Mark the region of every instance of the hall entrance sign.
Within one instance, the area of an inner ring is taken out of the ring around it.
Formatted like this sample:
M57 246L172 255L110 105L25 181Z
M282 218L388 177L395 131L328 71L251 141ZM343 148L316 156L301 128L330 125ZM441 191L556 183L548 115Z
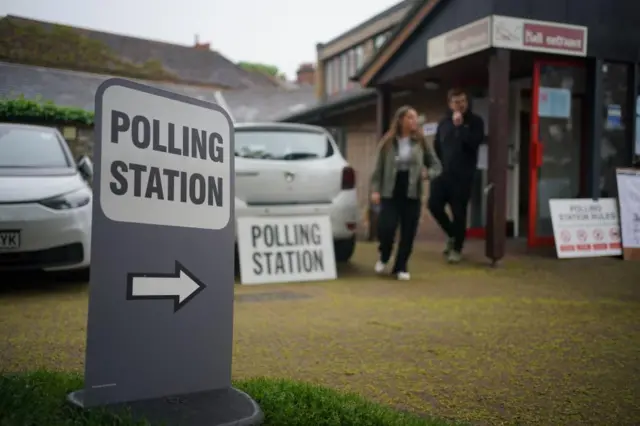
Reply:
M261 424L262 413L251 397L231 387L234 281L234 129L228 113L220 106L118 78L103 81L96 94L94 202L92 224L91 268L85 370L85 389L69 394L69 401L81 407L129 408L133 414L155 423L183 425Z

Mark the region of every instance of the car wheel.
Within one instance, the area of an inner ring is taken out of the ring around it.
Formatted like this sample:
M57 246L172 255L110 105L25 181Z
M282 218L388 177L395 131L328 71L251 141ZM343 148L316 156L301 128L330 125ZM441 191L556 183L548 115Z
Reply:
M77 283L85 282L89 282L90 278L90 267L78 269L77 270L54 272L53 275L58 279L69 282L79 282Z
M344 263L348 262L351 258L355 250L356 241L355 235L350 238L338 240L334 240L334 250L335 254L336 262L340 263Z

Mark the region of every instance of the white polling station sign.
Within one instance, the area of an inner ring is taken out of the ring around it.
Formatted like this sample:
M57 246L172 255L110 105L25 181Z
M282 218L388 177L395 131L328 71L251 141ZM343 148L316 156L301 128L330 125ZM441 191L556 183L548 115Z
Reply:
M337 275L333 244L331 223L328 216L297 216L293 217L242 217L237 219L238 246L242 284L259 284L327 280L336 279Z
M553 199L549 201L556 248L558 258L598 257L605 256L615 256L623 254L620 236L620 228L617 204L615 198L604 198L599 200L587 199Z
M106 216L113 221L170 226L176 226L215 230L224 228L230 220L230 196L231 152L227 142L230 138L230 129L225 117L216 111L185 103L178 102L141 91L135 91L115 85L103 94L104 122L102 129L101 205ZM202 123L208 123L207 129L202 127Z

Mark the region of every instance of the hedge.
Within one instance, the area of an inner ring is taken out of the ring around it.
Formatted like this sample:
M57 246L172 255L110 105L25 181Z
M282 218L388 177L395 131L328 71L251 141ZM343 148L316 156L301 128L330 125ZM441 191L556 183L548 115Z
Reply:
M71 125L86 126L92 126L94 122L94 113L79 108L59 106L50 101L44 101L40 99L32 100L20 96L16 98L0 98L0 122Z

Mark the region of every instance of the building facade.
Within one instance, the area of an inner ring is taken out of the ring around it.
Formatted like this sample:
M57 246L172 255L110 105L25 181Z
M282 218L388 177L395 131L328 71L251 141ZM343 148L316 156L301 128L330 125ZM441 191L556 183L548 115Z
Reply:
M350 79L365 63L384 44L398 24L406 15L414 4L416 0L405 0L384 11L328 42L317 44L317 97L325 100L359 88L359 84Z
M339 127L344 130L349 158L359 172L362 203L366 205L368 177L377 138L388 128L391 115L398 105L406 103L415 106L425 119L425 131L430 134L446 108L445 90L455 85L466 88L474 103L474 110L485 119L486 143L481 149L469 223L470 234L487 237L487 253L498 258L503 254L505 236L525 237L530 247L553 243L548 202L550 198L603 197L616 196L615 169L632 165L640 152L637 129L640 49L640 31L634 23L640 15L640 3L629 0L614 0L605 4L596 0L422 0L412 3L381 46L368 57L351 78L357 87L341 95L325 96L321 104L286 119Z

